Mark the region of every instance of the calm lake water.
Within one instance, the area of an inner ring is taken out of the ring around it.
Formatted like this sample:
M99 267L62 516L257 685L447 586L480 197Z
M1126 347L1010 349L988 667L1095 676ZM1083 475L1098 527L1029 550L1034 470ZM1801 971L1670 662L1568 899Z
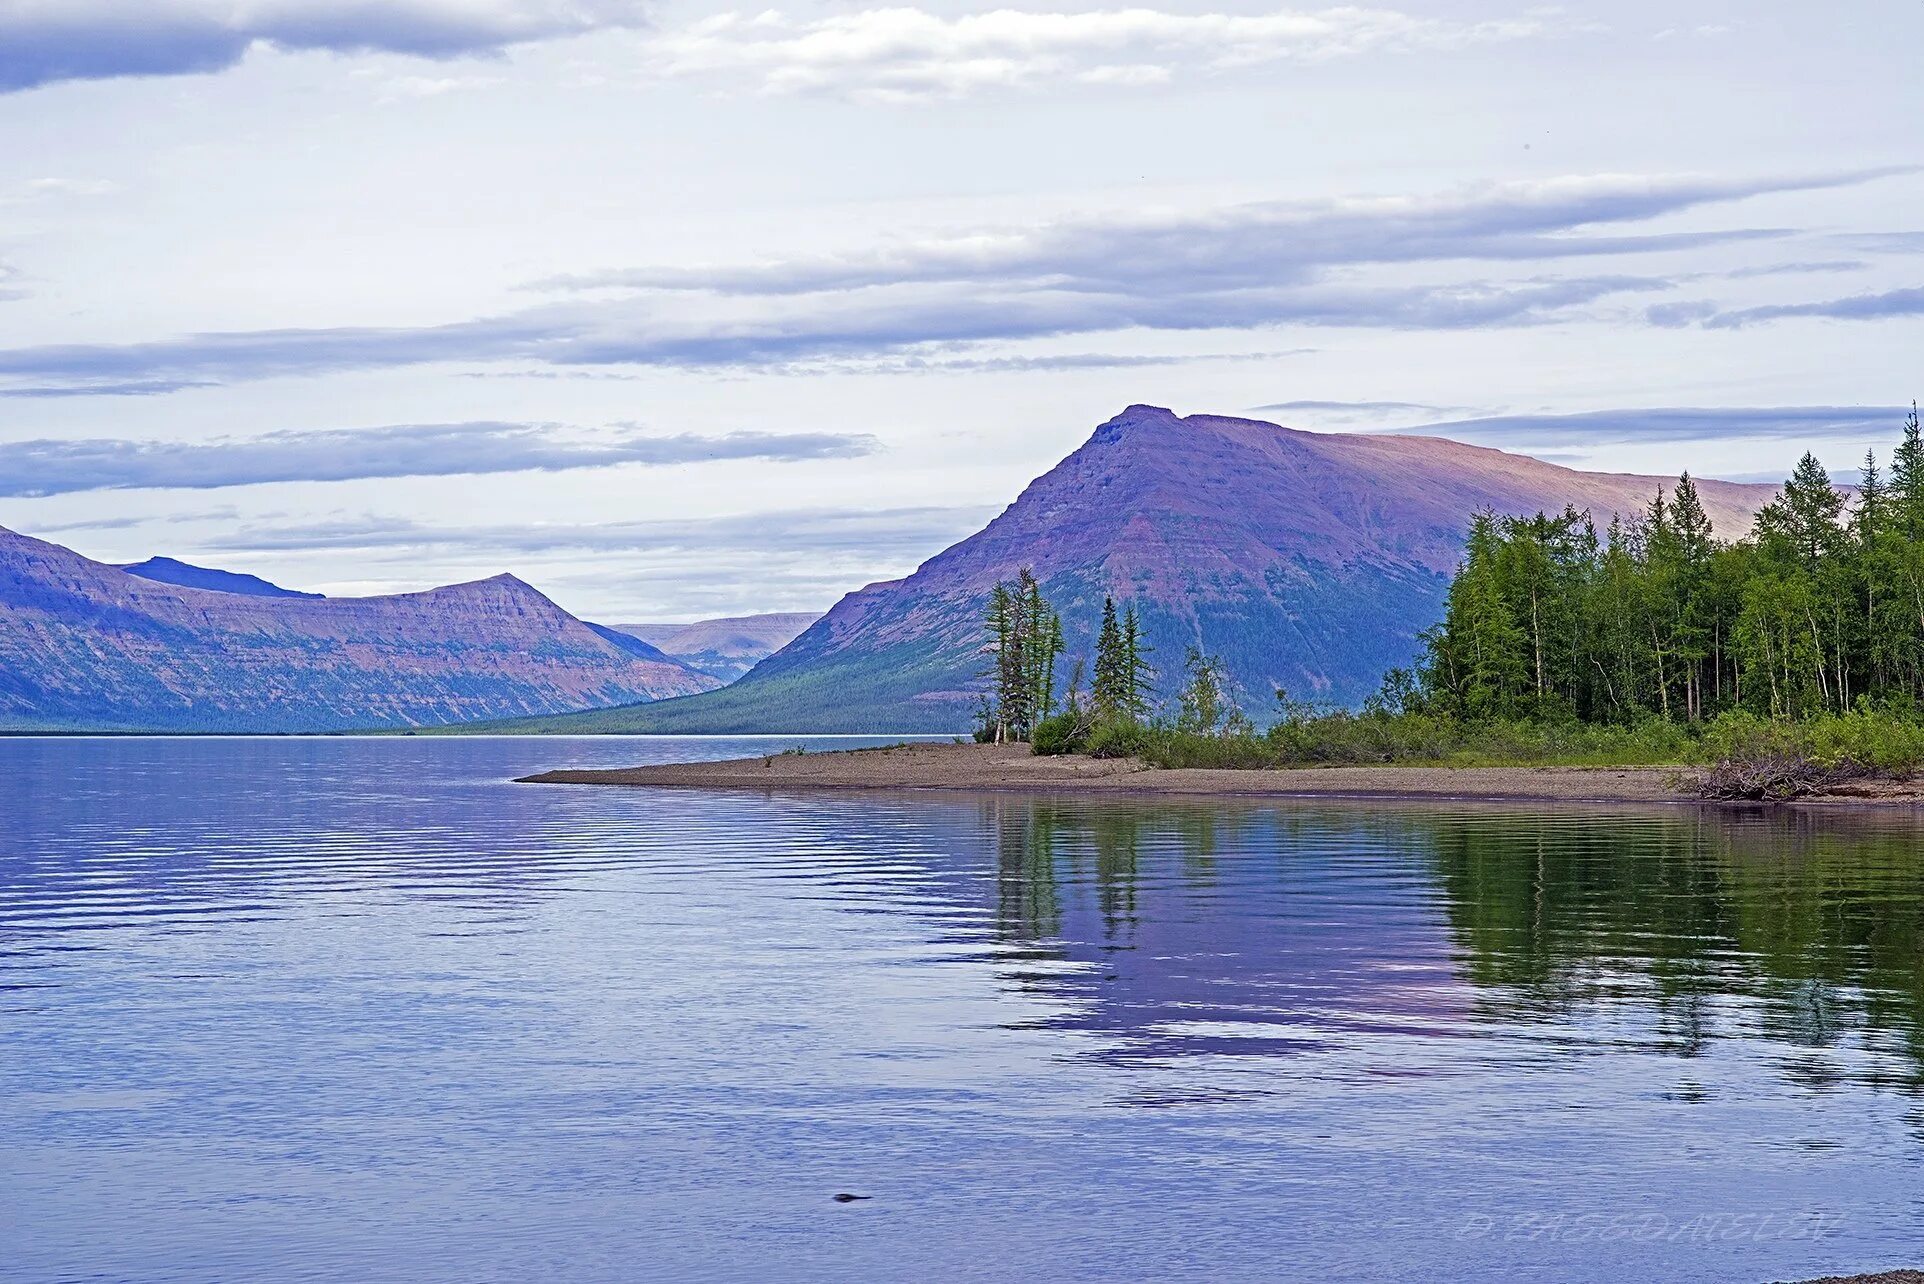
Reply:
M528 770L759 753L796 740L0 740L0 1274L21 1279L682 1280L1774 1280L1919 1262L1924 1243L1924 833L1910 812L1829 816L1381 805L1063 803L984 795L771 796L512 785Z

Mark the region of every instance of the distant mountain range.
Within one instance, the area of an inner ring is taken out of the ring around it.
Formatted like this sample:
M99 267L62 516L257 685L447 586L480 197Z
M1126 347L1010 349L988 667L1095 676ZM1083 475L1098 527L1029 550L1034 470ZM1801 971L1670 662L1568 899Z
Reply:
M612 628L579 620L513 576L388 597L331 599L164 557L121 568L0 528L0 730L324 731L484 723L505 730L645 732L962 731L982 689L981 614L992 584L1031 564L1064 619L1069 658L1088 654L1105 593L1141 612L1165 694L1176 686L1184 653L1194 644L1225 660L1239 701L1258 716L1270 710L1275 689L1352 705L1375 688L1386 668L1411 661L1419 632L1436 620L1472 514L1585 508L1599 521L1642 510L1666 478L1581 472L1498 451L1416 436L1312 434L1256 421L1131 406L1030 487L991 524L899 580L865 586L819 618L799 613ZM1711 519L1727 534L1744 530L1775 486L1699 483Z
M1605 524L1612 514L1637 514L1670 478L1582 472L1491 449L1416 436L1315 434L1250 419L1178 415L1138 404L1101 426L1085 444L1039 479L985 529L934 557L905 579L870 585L847 596L801 635L722 691L520 725L531 730L654 732L952 731L967 728L981 687L981 612L992 584L1031 564L1063 617L1070 657L1088 654L1105 593L1141 612L1165 691L1173 689L1187 647L1197 645L1225 660L1239 699L1256 715L1272 710L1275 690L1352 705L1376 688L1386 669L1413 660L1418 632L1436 621L1472 515L1482 509L1520 515L1574 504ZM1705 505L1720 531L1741 532L1777 487L1701 482Z
M720 618L680 624L619 624L615 628L660 648L663 653L695 669L728 683L738 678L767 656L787 645L821 616L819 612L791 612Z
M282 590L264 581L157 558L130 570L95 562L65 548L0 529L0 730L322 731L428 726L595 708L704 691L720 684L637 639L582 622L512 575L392 597L326 599Z

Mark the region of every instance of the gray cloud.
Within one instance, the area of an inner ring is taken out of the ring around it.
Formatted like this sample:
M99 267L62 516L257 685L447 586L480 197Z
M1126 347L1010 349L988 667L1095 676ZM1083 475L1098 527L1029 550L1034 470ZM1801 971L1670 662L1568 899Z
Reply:
M1861 183L1888 171L1753 180L1603 178L1502 185L1471 196L1297 205L1257 204L1157 217L1072 219L1033 228L940 237L857 254L739 267L653 269L572 283L622 285L615 297L582 295L496 317L414 328L288 329L204 334L125 345L48 345L0 351L0 379L84 389L168 381L229 381L436 363L588 367L792 367L798 363L953 358L966 345L1140 329L1156 331L1234 330L1293 325L1441 330L1538 324L1563 318L1610 295L1670 290L1675 279L1659 275L1524 276L1512 279L1379 284L1360 281L1358 270L1391 263L1518 262L1676 249L1771 234L1748 230L1627 236L1595 234L1596 228L1764 194Z
M210 489L272 482L333 481L414 476L446 476L578 469L628 463L663 465L731 459L798 460L862 456L879 448L872 437L827 433L765 433L563 436L549 426L485 422L435 425L407 425L315 432L283 432L198 443L106 439L72 440L49 439L0 444L0 496L33 497L106 489Z
M0 398L37 399L59 399L90 396L145 396L162 395L182 390L218 386L209 380L154 379L133 381L64 385L22 385L0 388Z
M1696 207L1769 194L1853 185L1902 171L1887 169L1749 180L1609 176L1502 184L1475 192L1430 198L1254 203L1201 212L1071 219L1024 229L984 228L852 253L750 265L640 268L549 278L529 288L555 290L637 289L766 295L843 291L914 283L1017 282L1041 288L1114 291L1223 289L1311 280L1330 267L1461 260L1514 262L1683 250L1788 235L1786 229L1740 229L1599 236L1589 228L1647 220Z
M222 0L13 0L0 6L0 93L25 90L62 81L212 72L233 66L258 44L293 50L397 53L429 58L496 53L516 43L576 34L598 28L641 26L645 11L637 0L382 0L378 3L345 3L341 0L279 0L271 4L240 4Z
M1789 318L1811 317L1844 320L1879 320L1894 317L1924 316L1924 287L1913 287L1877 293L1868 293L1824 301L1779 305L1769 305L1729 311L1716 311L1702 318L1701 322L1707 329L1735 329L1754 324Z
M969 355L979 346L970 340L951 344L927 343L891 356L811 357L787 363L773 362L754 367L755 376L804 376L831 373L854 373L873 375L1004 372L1015 373L1150 368L1209 362L1273 361L1315 353L1318 349L1305 347L1253 352L1138 354L1101 353ZM575 368L552 370L508 370L460 372L463 378L604 381L639 381L647 375L613 370Z
M1126 354L1092 353L982 356L946 355L939 352L910 353L894 358L882 358L845 363L845 368L869 374L988 373L1015 373L1150 368L1206 362L1242 362L1279 360L1311 353L1315 349L1299 348L1276 351L1240 353L1170 354ZM771 367L769 373L817 373L825 368L824 362L811 362L788 367Z
M1849 259L1845 260L1799 261L1735 269L1722 274L1729 279L1747 279L1783 275L1793 275L1819 273L1840 273L1864 269L1869 265L1861 260Z
M1832 240L1855 251L1865 253L1909 254L1924 253L1924 231L1891 231L1871 233L1848 233L1835 235Z
M1378 287L1324 285L1156 296L946 289L903 296L808 301L805 306L776 307L763 300L744 317L663 320L658 307L635 301L547 308L496 318L414 329L349 328L218 333L133 345L51 345L0 351L0 375L70 383L76 389L169 379L233 381L458 361L678 367L758 367L824 358L861 358L936 345L1042 338L1137 328L1172 331L1266 327L1287 323L1431 330L1533 324L1614 293L1669 288L1666 278L1609 276L1434 286Z
M1745 473L1719 474L1719 480L1753 484L1782 485L1792 470L1787 462L1787 466L1775 471L1763 470ZM1833 484L1846 487L1861 485L1864 475L1861 469L1827 469L1825 470Z
M1645 318L1652 325L1664 328L1681 328L1694 323L1700 323L1715 316L1718 310L1717 305L1706 300L1694 300L1653 305L1645 310Z
M785 557L849 554L888 559L928 556L983 525L997 510L983 506L924 506L865 510L798 509L675 520L654 520L598 524L432 526L409 519L369 515L306 523L245 527L201 545L219 551L377 550L430 548L512 555L591 552L777 553Z
M128 530L154 526L165 526L172 528L184 523L207 522L231 522L239 519L239 510L230 504L207 509L169 511L164 517L152 515L100 517L52 524L35 523L32 534L41 539L55 534Z
M1569 414L1525 414L1439 422L1395 430L1403 433L1501 445L1569 445L1592 446L1650 441L1692 441L1725 438L1770 438L1811 439L1899 435L1905 414L1902 408L1878 406L1809 406L1803 407L1629 408Z
M1252 413L1281 414L1303 413L1321 418L1345 421L1406 417L1412 414L1440 414L1465 408L1399 401L1291 400L1252 407Z

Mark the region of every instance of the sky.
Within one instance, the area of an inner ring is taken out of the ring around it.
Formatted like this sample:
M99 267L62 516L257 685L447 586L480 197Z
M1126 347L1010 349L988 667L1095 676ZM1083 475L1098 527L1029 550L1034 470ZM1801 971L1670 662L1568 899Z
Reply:
M1895 0L1821 6L1767 0L1634 0L1558 8L1472 0L1331 8L1217 3L1120 8L798 4L779 10L599 0L0 0L0 524L117 563L162 553L336 595L405 591L512 570L578 614L619 623L827 607L848 589L900 575L976 528L1128 403L1255 417L1320 431L1427 430L1590 469L1775 480L1809 447L1840 473L1894 442L1924 375L1924 4Z

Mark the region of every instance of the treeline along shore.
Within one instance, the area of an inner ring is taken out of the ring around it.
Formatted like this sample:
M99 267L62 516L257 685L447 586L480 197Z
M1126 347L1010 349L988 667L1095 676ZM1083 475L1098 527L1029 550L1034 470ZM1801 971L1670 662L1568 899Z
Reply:
M1273 709L1238 708L1222 663L1197 645L1180 658L1181 683L1169 707L1155 703L1156 665L1129 604L1106 600L1091 657L1064 657L1062 622L1028 569L993 590L985 613L984 684L973 740L994 752L922 749L537 777L648 783L857 784L1222 793L1336 793L1643 800L1689 794L1709 800L1781 802L1816 796L1909 800L1924 760L1924 438L1914 406L1886 473L1873 453L1854 492L1839 489L1813 454L1806 453L1776 499L1734 540L1714 530L1689 474L1655 493L1643 514L1599 528L1586 511L1474 517L1441 620L1422 635L1415 665L1391 670L1360 709L1332 708L1277 690Z

